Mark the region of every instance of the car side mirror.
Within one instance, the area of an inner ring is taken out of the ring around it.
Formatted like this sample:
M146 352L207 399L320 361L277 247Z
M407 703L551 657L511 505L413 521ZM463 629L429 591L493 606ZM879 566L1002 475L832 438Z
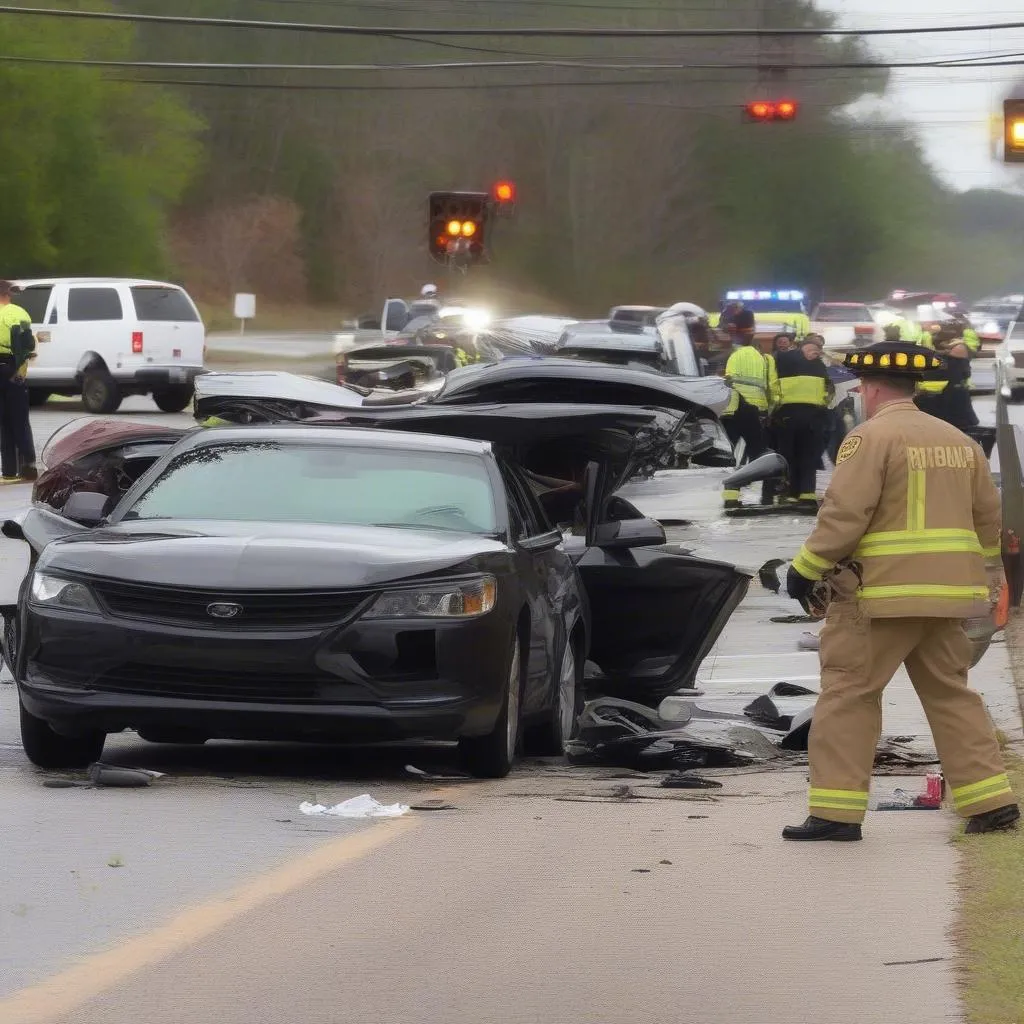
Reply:
M724 479L722 486L726 489L737 490L752 483L763 481L784 475L788 472L788 466L785 459L780 455L774 452L768 452L752 461Z
M84 527L94 527L100 525L105 519L105 510L109 500L106 495L94 492L79 492L71 495L61 511L63 517Z
M629 549L662 545L666 543L666 534L662 524L653 519L643 518L604 523L596 527L593 546L606 550L619 549Z
M520 549L531 554L540 554L555 549L562 543L563 539L561 532L557 529L541 534L526 538L518 542Z

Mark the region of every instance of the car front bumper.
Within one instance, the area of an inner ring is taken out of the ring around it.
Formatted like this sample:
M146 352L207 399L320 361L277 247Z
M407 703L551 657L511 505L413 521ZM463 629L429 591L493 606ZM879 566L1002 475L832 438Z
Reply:
M184 629L171 625L111 619L32 607L22 610L22 640L17 673L20 695L27 709L63 734L161 727L198 733L212 738L371 741L398 738L453 739L490 732L503 706L507 660L514 624L494 611L479 619L451 622L356 622L329 630L262 632L234 629Z

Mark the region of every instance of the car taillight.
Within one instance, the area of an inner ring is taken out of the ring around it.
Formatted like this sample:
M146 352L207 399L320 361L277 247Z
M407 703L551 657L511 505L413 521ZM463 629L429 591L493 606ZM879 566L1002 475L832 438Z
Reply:
M133 332L131 340L132 344L132 352L135 354L139 354L143 352L143 332Z
M859 336L874 335L874 327L867 325L856 325L854 328L855 335Z

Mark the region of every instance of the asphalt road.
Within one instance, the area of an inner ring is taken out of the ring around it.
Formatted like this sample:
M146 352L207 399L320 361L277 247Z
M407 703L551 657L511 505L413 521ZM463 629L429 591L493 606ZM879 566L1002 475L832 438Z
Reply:
M405 765L443 773L456 767L450 747L350 749L228 743L191 747L154 746L127 735L110 738L104 760L166 772L152 788L136 790L47 789L50 777L30 767L19 748L15 687L0 684L0 1020L5 1024L39 1022L220 1024L474 1021L494 1024L771 1021L795 1019L833 1023L873 1019L869 987L892 984L892 974L855 978L837 969L853 993L842 1008L816 1006L828 958L819 941L803 932L802 878L815 862L777 843L778 825L802 814L803 775L731 780L725 796L757 795L741 812L728 798L705 804L705 796L652 789L643 800L621 800L621 773L533 762L502 782L439 784L413 780ZM414 812L396 821L369 823L306 817L298 809L304 799L331 804L365 792L386 803L444 797L453 809ZM836 898L849 927L902 935L898 914L885 926L865 903L844 851L829 851L827 865L850 883ZM933 1022L942 1008L902 981L891 989L886 1019ZM54 403L32 413L37 444L82 411L77 403ZM679 512L694 498L670 478L647 488L661 515ZM189 417L160 414L147 399L129 399L119 415L180 424ZM782 933L794 944L789 974L779 977L768 954ZM885 879L893 890L914 894L920 863L911 856L904 877ZM27 487L0 491L0 514L25 504ZM728 536L716 523L715 544L728 547ZM982 400L978 412L991 419L991 400Z

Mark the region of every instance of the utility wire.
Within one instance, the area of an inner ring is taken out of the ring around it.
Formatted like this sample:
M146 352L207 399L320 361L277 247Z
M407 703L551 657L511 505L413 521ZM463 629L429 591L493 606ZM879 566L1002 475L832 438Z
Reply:
M761 28L751 29L524 27L407 27L339 25L225 18L208 18L142 14L123 12L69 10L0 5L0 14L26 15L44 17L200 27L238 28L284 32L312 32L337 35L391 37L398 35L435 37L458 36L486 37L591 38L720 38L889 36L1002 31L1024 28L1024 21L980 24L854 29L828 28Z
M785 67L788 71L821 70L968 69L1024 66L1024 55L1007 55L994 60L975 58L945 58L929 61L889 61L809 62L775 65L752 62L716 63L683 63L597 62L586 60L545 60L359 64L315 64L186 62L52 58L0 55L0 62L47 65L175 70L238 70L382 72L431 71L550 69L573 69L597 71L650 71L654 72L700 70L759 70L766 66Z

